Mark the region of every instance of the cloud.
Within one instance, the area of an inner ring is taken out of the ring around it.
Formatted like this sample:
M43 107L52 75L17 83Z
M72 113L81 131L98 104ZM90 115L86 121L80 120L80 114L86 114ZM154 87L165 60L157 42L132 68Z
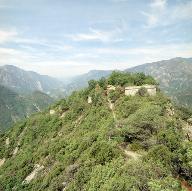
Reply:
M82 33L78 34L68 35L66 36L68 37L74 41L98 41L106 43L109 42L118 42L123 40L122 38L118 37L117 33L120 33L120 29L117 28L112 31L104 31L92 28L90 28L88 33Z
M174 44L166 44L152 45L135 48L98 48L93 51L95 54L104 55L109 54L107 55L119 56L123 56L136 55L139 57L148 56L153 58L155 54L156 55L159 57L159 60L163 59L165 55L166 56L171 58L172 57L177 57L179 56L184 57L188 57L192 56L192 51L191 46L192 48L192 43L184 43L178 44L172 43Z
M148 12L142 12L144 11L140 12L143 13L141 14L147 17L147 27L152 28L150 27L154 27L158 24L165 12L167 7L167 0L153 0L149 5L150 11Z
M33 60L34 58L35 57L31 54L26 52L27 51L22 51L11 48L0 48L0 65L11 64L15 64L13 65L17 64L26 65L27 62L28 64L28 62Z
M167 0L154 0L149 4L150 10L147 12L143 12L142 10L141 14L145 16L147 19L147 23L146 27L150 28L158 26L166 26L177 23L178 22L182 20L190 20L192 17L192 0L186 1L182 1L179 3L178 3L171 5L168 6L168 4Z
M192 1L188 1L185 3L181 3L174 7L173 11L172 12L171 17L175 19L191 19L192 17Z
M11 41L18 35L16 31L6 30L0 30L0 44L3 44L7 42Z
M27 44L40 44L44 45L46 44L45 40L44 40L37 38L27 38L23 37L23 34L18 32L17 30L7 29L8 30L2 29L0 29L0 44L10 43Z
M47 25L47 21L43 23L42 28L31 26L36 23L36 19L29 23L27 22L28 28L26 27L28 31L24 30L13 30L14 28L8 30L0 29L0 65L9 64L13 64L25 69L33 70L42 73L56 76L69 75L73 75L85 72L91 69L121 69L126 68L147 62L151 62L174 57L192 57L190 38L191 36L189 27L192 23L185 21L192 17L192 1L175 1L175 2L163 0L148 0L149 3L144 5L145 2L140 2L129 0L105 0L108 2L122 2L129 1L129 4L120 4L110 3L110 7L104 7L100 10L101 6L109 5L109 3L98 3L94 13L86 13L86 18L79 20L79 13L74 13L74 18L69 17L74 21L72 28L70 24L68 29L65 25L53 26L50 29ZM69 22L68 13L62 22ZM143 11L141 16L139 13L141 7ZM107 9L105 14L99 14ZM75 29L76 23L80 29ZM145 25L143 28L143 18L144 17ZM47 29L45 34L43 29ZM15 21L19 20L18 16ZM6 26L5 22L2 26ZM187 42L186 44L180 42ZM185 28L186 24L188 28Z
M24 48L25 52L28 52L35 53L35 51L38 56L40 52L50 52L51 54L57 52L61 52L63 53L74 50L72 45L68 45L60 41L50 40L42 38L35 37L31 38L25 37L26 36L22 33L17 32L19 31L8 29L10 30L4 30L0 29L0 45L2 46L6 45L6 47L16 47L18 48L14 50L22 51ZM41 51L38 50L41 48Z
M153 13L142 12L143 15L147 17L147 27L152 27L156 25L157 24L159 19L157 15Z
M159 44L138 47L136 48L122 48L118 47L98 48L82 48L80 49L76 48L76 50L71 53L69 57L63 56L55 56L55 54L49 55L51 54L43 51L39 51L31 52L26 49L22 50L19 50L11 48L0 48L0 65L9 64L13 64L22 68L39 72L39 73L44 74L52 75L58 77L62 77L71 76L87 72L92 69L123 69L138 65L144 63L158 61L164 59L169 59L175 57L192 57L192 43L184 43L182 44Z
M161 10L166 8L167 1L165 0L153 0L151 4L150 5L151 8Z

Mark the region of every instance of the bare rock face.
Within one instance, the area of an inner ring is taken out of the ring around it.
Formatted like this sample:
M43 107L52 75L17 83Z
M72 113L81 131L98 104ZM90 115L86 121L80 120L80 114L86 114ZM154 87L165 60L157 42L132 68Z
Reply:
M187 120L188 124L192 125L192 118L190 118Z
M28 184L37 176L38 172L39 172L45 167L38 164L37 163L34 167L34 169L25 179L22 183L23 184Z
M174 107L173 108L172 104L168 104L166 107L166 112L167 116L171 116L170 117L174 115L175 114Z
M88 98L88 103L91 104L92 102L92 97L90 95Z
M2 159L0 159L0 167L4 164L6 159L4 158Z
M114 102L113 104L110 100L109 105L109 107L112 111L114 107Z
M64 118L65 117L65 113L64 112L61 116L61 118Z
M59 137L63 135L62 131L61 133L60 131L58 134Z
M5 142L8 147L10 143L10 139L8 138L7 137Z
M190 118L187 120L187 124L184 130L185 130L186 136L189 141L192 141L192 118Z
M107 91L116 90L116 87L112 85L108 85L107 87Z
M13 152L13 156L15 156L17 153L19 149L20 148L16 147Z
M57 112L55 110L50 110L50 115L53 115Z
M67 186L67 182L63 182L62 184L63 186L63 190L61 191L65 191Z

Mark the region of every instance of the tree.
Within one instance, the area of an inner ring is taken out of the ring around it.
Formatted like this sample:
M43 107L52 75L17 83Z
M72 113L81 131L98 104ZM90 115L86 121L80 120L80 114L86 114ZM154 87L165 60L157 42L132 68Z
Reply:
M89 88L90 90L94 89L96 86L97 85L97 81L93 80L91 80L88 82Z
M138 95L143 96L149 95L148 94L147 89L145 87L141 87L138 91Z
M103 76L98 82L99 86L103 88L104 89L106 89L107 85L107 81Z

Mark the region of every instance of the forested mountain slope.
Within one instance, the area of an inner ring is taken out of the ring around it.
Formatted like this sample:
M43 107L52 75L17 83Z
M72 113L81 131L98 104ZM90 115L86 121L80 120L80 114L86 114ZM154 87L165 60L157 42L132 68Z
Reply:
M9 190L22 191L78 191L82 190L93 191L123 191L127 190L142 191L177 191L186 190L187 185L182 187L183 180L188 186L192 185L192 143L190 140L190 125L186 120L191 114L173 107L170 100L165 97L161 92L157 92L157 96L149 96L143 87L136 96L124 96L124 86L131 85L156 84L153 78L141 74L133 75L115 72L106 80L102 79L98 81L93 80L89 82L89 87L83 90L74 93L66 99L59 101L48 110L34 115L22 122L18 123L8 132L0 137L0 190L11 191ZM116 86L116 90L108 92L106 88L109 83ZM87 102L88 95L92 97L92 103Z
M27 93L35 91L40 91L47 92L53 89L57 89L61 87L62 85L62 83L56 79L45 75L41 75L35 72L30 71L26 71L19 68L15 66L11 65L0 66L0 84L13 90L20 93Z
M7 129L8 128L15 122L29 116L31 114L35 112L40 111L44 109L50 105L54 101L53 98L49 97L48 95L41 92L34 92L27 96L22 96L6 87L0 85L0 133Z
M144 64L131 68L126 69L125 71L128 72L142 72L148 75L152 76L158 81L163 92L169 96L178 104L189 107L192 107L192 85L191 87L192 79L192 58L172 58L174 59L164 60L160 61L151 63ZM112 72L113 71L106 71L98 70L96 71L91 71L86 74L82 75L77 78L73 79L71 83L66 87L67 92L71 92L73 90L77 90L83 87L86 87L90 79L94 79L97 80L99 76L100 78L109 76Z
M146 74L153 76L159 83L161 88L165 93L173 98L178 104L183 104L181 105L192 107L192 85L191 87L192 79L192 58L176 58L168 60L167 60L151 63L146 64L134 67L135 68L128 69L125 71L132 72L143 72Z
M68 95L75 90L80 90L80 89L88 86L88 81L91 80L99 80L100 78L109 76L112 72L112 70L93 70L89 71L89 72L75 77L70 80L67 85L65 85L66 92Z

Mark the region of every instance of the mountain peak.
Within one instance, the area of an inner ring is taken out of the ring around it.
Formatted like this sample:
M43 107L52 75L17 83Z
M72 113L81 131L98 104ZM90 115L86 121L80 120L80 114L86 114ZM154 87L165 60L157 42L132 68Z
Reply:
M8 70L22 70L22 71L24 70L14 65L4 65L0 67Z
M181 190L181 180L185 179L191 183L191 158L192 146L186 135L190 131L182 128L187 127L187 122L183 119L181 111L173 106L168 98L159 91L152 98L147 94L141 92L134 96L126 96L122 89L127 84L137 85L138 83L145 84L152 77L141 74L113 73L107 80L99 80L95 83L89 84L89 87L83 90L74 92L70 97L61 100L52 106L47 110L39 113L17 124L8 132L0 137L0 146L1 150L0 155L0 190L8 190L31 191L35 190L50 191L59 191L64 190L68 191L77 190L109 191L140 190ZM111 84L118 88L108 91L106 86ZM90 95L92 98L91 104L87 99ZM9 175L14 173L14 177Z
M41 75L35 72L26 71L17 67L18 66L10 65L5 65L1 67L0 68L0 84L4 85L4 86L12 88L14 91L23 92L31 92L35 90L41 90L45 92L49 91L53 89L60 88L62 85L62 83L58 80L54 78L45 75Z

